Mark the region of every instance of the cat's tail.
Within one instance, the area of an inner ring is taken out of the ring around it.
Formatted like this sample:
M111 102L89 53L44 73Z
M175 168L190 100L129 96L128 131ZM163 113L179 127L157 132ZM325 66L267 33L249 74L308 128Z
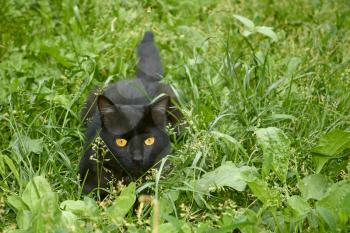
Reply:
M160 81L163 75L163 71L161 62L158 49L157 48L154 42L154 37L152 32L145 32L144 36L138 47L137 51L139 60L137 66L137 78L138 78L149 81Z

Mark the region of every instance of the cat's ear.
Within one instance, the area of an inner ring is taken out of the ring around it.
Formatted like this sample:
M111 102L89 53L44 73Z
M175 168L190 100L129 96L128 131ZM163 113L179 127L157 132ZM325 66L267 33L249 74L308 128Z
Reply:
M105 116L112 113L116 112L116 109L113 103L113 102L103 95L99 95L97 99L98 107L99 110L101 115L104 116Z
M128 120L120 110L114 105L112 101L103 95L99 95L101 96L98 96L97 103L100 114L102 125L109 131L115 134L124 133L128 130L129 124Z
M162 96L157 97L150 105L152 119L154 123L158 126L164 127L166 125L167 121L167 113L169 105L170 98L166 95L162 95Z

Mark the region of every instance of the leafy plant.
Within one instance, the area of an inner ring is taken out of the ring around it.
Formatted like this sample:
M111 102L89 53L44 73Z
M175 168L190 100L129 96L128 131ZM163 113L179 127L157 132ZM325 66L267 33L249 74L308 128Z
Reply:
M334 129L321 137L317 146L313 147L311 151L314 155L314 160L316 164L316 172L319 173L327 162L331 159L335 159L345 157L350 157L350 133L339 129Z
M17 224L20 229L15 232L24 232L28 231L37 232L43 232L54 231L60 229L64 229L68 230L70 226L77 224L78 218L73 213L60 210L58 203L58 198L57 193L53 192L47 180L41 176L37 176L30 181L21 195L22 196L17 196L13 195L8 198L8 202L14 207L17 213Z
M239 15L234 15L234 19L235 18L239 21L245 26L245 30L242 33L243 36L247 37L255 33L259 33L270 38L271 39L275 42L279 39L278 38L276 34L272 29L274 29L272 27L262 26L256 26L253 21L243 16Z
M281 182L285 183L286 181L289 164L290 152L289 144L290 144L289 140L282 130L274 127L270 127L268 128L264 128L256 130L255 133L257 138L257 142L263 150L264 160L262 167L262 175L265 177L269 175L270 170L273 170Z
M73 232L85 231L89 229L89 225L86 225L86 222L92 222L99 225L101 220L107 225L112 224L121 229L124 224L124 217L131 209L135 201L135 184L132 183L121 191L120 195L113 201L107 209L103 209L97 205L94 199L84 197L84 200L66 200L59 204L58 195L51 188L47 180L41 176L36 176L29 182L21 195L15 195L9 196L7 201L15 210L17 214L16 218L19 229L12 232L34 232L75 231Z

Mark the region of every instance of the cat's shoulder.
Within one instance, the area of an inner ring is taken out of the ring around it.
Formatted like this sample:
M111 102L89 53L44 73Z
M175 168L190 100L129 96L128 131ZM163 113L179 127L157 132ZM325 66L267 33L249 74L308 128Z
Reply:
M123 104L127 105L134 104L142 104L146 102L147 102L146 99L147 91L145 87L141 81L137 79L132 79L130 80L121 80L111 84L104 90L103 95L110 99L113 103L118 104Z
M106 88L103 94L110 99L116 104L120 103L121 104L133 104L130 102L141 104L148 102L158 95L162 94L166 94L173 98L174 94L170 86L164 83L158 82L151 82L139 79L132 79L130 80L121 80L111 84Z

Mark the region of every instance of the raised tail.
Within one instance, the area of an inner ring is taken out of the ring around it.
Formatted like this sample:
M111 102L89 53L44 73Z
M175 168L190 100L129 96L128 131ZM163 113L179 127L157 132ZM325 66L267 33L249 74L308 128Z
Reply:
M139 60L137 66L137 78L143 79L149 81L160 81L163 75L163 71L159 54L159 52L154 42L154 37L152 32L145 32L143 40L140 43L137 50Z

